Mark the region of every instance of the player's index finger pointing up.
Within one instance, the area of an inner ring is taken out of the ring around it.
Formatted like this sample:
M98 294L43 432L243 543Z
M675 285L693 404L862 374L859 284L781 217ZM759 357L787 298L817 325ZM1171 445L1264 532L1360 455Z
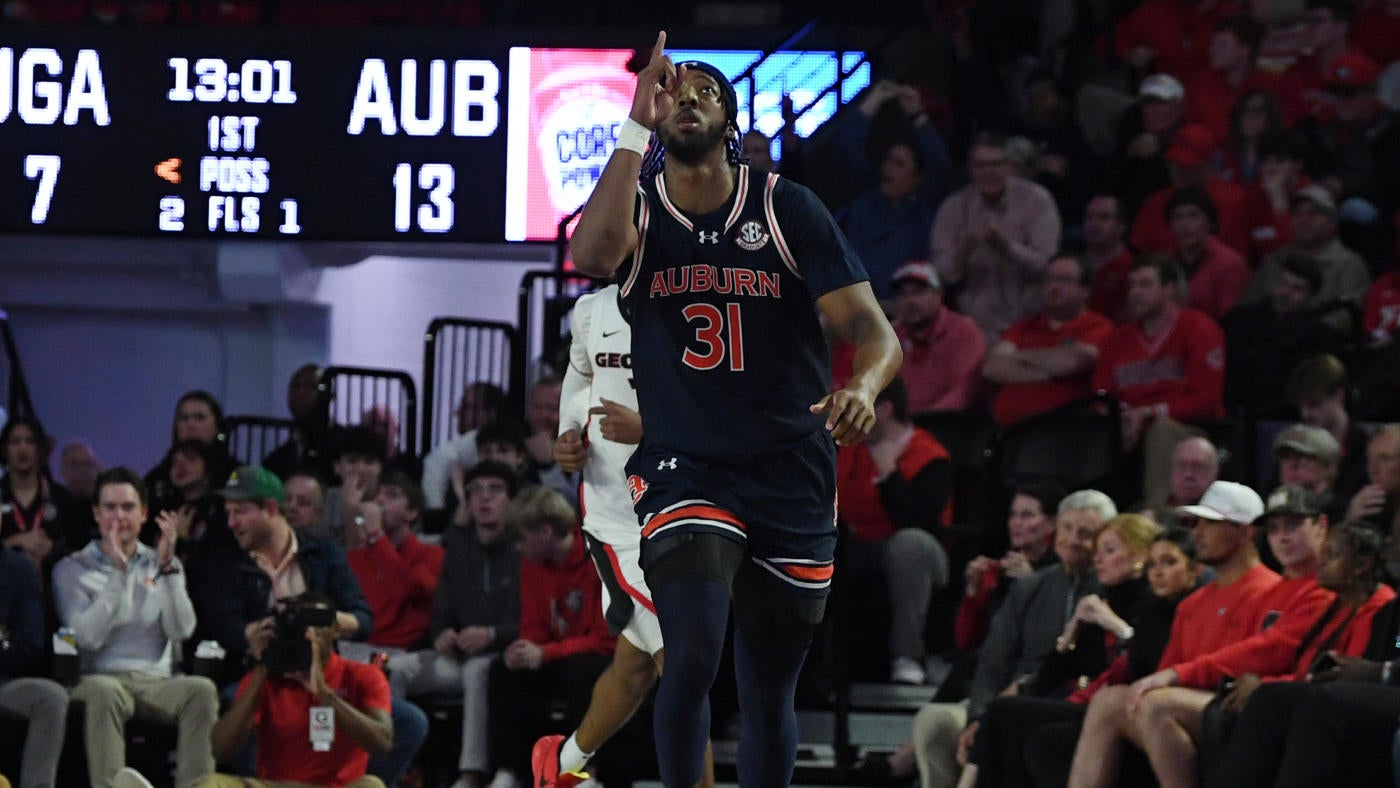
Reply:
M657 39L652 52L652 59L654 60L661 57L664 53L667 33L663 30L659 31Z

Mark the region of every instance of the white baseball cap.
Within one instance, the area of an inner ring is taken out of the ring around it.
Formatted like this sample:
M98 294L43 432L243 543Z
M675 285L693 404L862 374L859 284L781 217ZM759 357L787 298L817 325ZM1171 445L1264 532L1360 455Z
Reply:
M1251 488L1242 484L1225 481L1216 481L1209 486L1198 504L1176 507L1177 514L1215 521L1226 521L1238 524L1251 524L1262 515L1265 508L1261 497Z
M1139 87L1138 96L1142 98L1150 98L1169 102L1182 100L1185 94L1185 89L1181 82L1172 76L1164 73L1152 75L1143 80Z

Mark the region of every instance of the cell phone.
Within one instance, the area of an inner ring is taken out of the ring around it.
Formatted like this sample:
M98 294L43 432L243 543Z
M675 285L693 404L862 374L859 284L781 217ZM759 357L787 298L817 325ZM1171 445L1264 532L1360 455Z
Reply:
M1309 670L1309 674L1316 675L1332 669L1339 666L1339 663L1331 652L1323 652L1316 657Z

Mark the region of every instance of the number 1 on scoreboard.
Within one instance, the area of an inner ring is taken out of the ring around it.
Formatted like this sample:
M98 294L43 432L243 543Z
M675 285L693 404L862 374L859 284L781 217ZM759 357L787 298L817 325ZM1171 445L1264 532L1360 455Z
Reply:
M37 225L44 224L47 219L56 183L61 167L61 157L56 155L31 154L25 157L24 170L26 178L39 181L31 211L31 223Z

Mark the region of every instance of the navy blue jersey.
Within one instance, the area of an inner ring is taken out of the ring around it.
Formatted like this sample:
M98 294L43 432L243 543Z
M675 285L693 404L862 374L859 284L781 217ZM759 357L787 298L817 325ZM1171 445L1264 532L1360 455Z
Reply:
M647 444L670 447L705 459L746 458L794 445L822 426L825 417L808 410L830 390L829 356L814 301L823 294L867 279L863 266L820 201L804 186L740 165L733 194L724 207L708 215L687 215L668 199L663 173L639 186L637 250L617 271L633 329L633 370Z

